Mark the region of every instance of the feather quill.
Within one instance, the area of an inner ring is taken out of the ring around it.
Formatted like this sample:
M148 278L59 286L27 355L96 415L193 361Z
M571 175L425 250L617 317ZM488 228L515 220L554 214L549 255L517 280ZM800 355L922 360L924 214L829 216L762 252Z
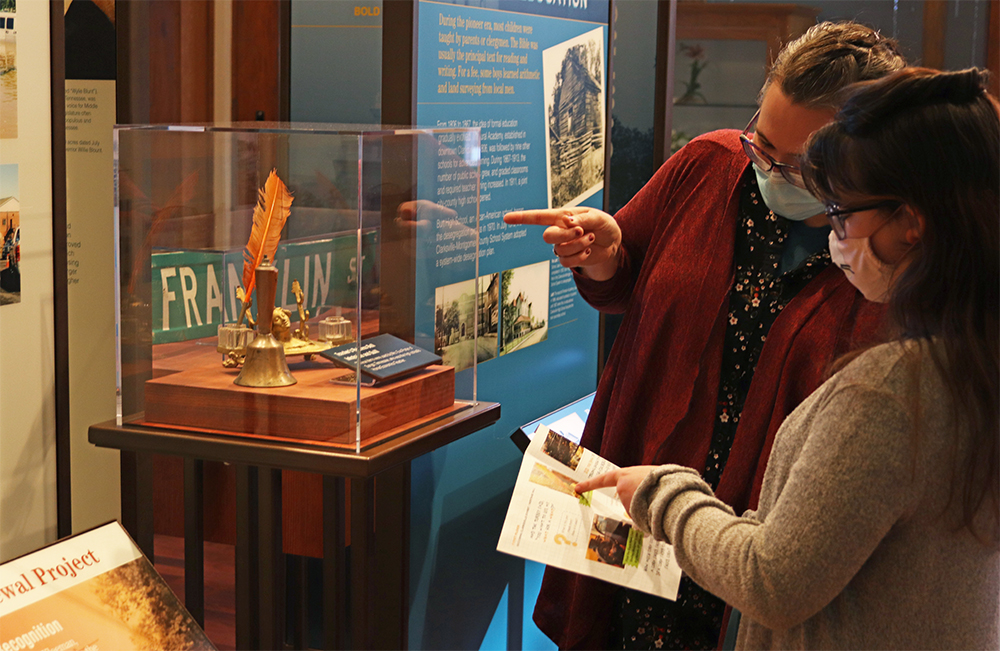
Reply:
M273 261L279 242L281 232L290 213L290 208L293 198L285 185L276 174L276 170L272 170L263 189L259 190L259 199L254 211L252 228L249 240L244 252L243 286L245 290L245 296L241 313L237 323L241 323L250 304L250 297L255 285L255 270L266 258Z

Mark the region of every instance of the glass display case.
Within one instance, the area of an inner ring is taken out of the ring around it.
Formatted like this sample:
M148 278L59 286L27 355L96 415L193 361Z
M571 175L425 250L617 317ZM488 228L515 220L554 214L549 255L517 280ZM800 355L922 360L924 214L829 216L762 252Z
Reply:
M255 124L120 126L114 130L117 250L118 422L205 432L221 436L247 436L306 441L354 452L475 405L478 340L491 295L478 275L480 146L479 128L419 129L325 125Z
M764 83L768 69L783 46L801 35L816 22L819 9L798 4L765 2L707 2L682 0L677 6L675 67L671 117L671 154L698 135L721 128L743 128L757 110L757 96Z

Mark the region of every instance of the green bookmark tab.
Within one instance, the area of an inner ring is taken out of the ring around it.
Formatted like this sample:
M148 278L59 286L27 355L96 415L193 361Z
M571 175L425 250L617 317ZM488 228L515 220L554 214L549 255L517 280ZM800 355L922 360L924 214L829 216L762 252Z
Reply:
M642 550L644 534L633 526L629 531L624 557L624 566L638 567L642 554Z

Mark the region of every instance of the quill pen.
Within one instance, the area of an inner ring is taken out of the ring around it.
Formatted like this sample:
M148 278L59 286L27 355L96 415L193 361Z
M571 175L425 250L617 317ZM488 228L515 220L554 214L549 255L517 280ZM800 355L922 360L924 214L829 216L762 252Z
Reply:
M289 214L293 198L282 181L277 177L276 170L271 170L263 189L259 190L259 199L254 211L252 228L249 240L244 252L243 285L245 292L241 313L236 323L241 323L249 307L251 294L255 285L255 271L265 258L273 261L284 225Z

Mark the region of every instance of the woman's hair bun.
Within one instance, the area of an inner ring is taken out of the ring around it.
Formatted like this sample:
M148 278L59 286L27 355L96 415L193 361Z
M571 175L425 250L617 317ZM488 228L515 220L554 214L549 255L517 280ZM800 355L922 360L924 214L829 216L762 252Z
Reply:
M888 119L908 111L933 104L965 104L975 101L985 94L988 81L988 72L975 68L958 71L942 71L911 66L882 79L859 84L845 90L848 97L838 116L848 132L859 135L873 128L877 128Z
M965 103L973 101L982 95L986 91L989 75L988 71L980 70L976 67L960 71L943 73L941 76L947 98L951 103Z

